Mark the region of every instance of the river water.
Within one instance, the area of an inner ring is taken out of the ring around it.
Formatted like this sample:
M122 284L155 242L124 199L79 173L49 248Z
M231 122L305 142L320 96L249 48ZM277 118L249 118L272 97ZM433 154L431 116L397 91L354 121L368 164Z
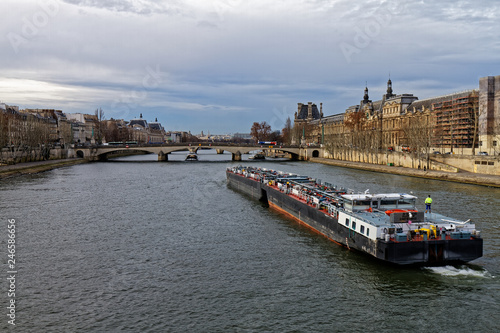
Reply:
M134 156L107 162L78 165L35 175L8 179L0 182L1 251L3 268L1 297L3 313L0 331L8 329L7 266L7 219L16 220L16 325L19 332L377 332L412 331L439 332L500 332L500 191L492 188L361 171L311 163L280 160L231 162L231 154L216 155L214 151L201 151L199 162L183 162L185 153L172 153L167 163L158 163L153 155ZM399 268L386 265L364 255L342 248L255 201L228 188L225 176L226 167L240 163L260 166L312 176L334 184L361 191L380 192L412 192L420 198L420 209L428 193L434 198L433 209L446 215L475 221L484 238L484 256L467 265L432 268Z

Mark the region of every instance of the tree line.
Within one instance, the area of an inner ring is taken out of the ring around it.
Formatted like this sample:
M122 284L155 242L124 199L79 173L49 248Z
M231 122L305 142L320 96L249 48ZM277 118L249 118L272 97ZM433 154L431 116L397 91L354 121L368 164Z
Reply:
M284 127L280 130L273 131L270 126L266 121L260 122L254 122L249 133L255 142L264 141L272 141L280 143L284 145L290 145L292 138L292 126L289 116L285 122Z

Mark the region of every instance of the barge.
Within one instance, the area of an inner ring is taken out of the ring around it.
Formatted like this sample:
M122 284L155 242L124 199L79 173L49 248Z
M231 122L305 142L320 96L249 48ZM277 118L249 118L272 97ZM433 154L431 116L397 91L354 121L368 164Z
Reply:
M394 193L371 194L367 191L363 193L349 193L345 189L304 176L260 168L238 166L227 168L226 173L228 186L253 198L268 203L271 208L281 212L338 244L350 249L359 251L386 262L401 265L414 265L437 266L469 262L483 256L483 240L479 232L470 220L462 221L434 213L425 213L417 210L416 203L417 197L410 194Z

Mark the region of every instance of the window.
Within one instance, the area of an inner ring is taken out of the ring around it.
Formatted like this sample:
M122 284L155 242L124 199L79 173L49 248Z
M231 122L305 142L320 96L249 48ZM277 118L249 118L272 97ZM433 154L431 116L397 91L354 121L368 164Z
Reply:
M367 228L366 231L366 236L369 236L369 230L371 229Z
M348 226L349 226L349 219L347 218L345 222L345 225Z
M497 142L495 139L493 142L493 146L497 146Z
M356 223L354 220L352 223L352 230L356 230Z
M364 229L366 228L362 225L361 227L360 225L360 233L363 234L364 234Z

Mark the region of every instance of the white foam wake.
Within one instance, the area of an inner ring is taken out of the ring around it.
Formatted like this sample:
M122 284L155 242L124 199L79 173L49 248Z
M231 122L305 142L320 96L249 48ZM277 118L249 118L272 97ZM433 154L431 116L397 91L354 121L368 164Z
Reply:
M461 266L457 267L451 266L443 266L441 267L424 267L424 269L432 272L433 273L445 276L466 276L482 278L492 277L485 269L474 269L470 267L466 266Z

